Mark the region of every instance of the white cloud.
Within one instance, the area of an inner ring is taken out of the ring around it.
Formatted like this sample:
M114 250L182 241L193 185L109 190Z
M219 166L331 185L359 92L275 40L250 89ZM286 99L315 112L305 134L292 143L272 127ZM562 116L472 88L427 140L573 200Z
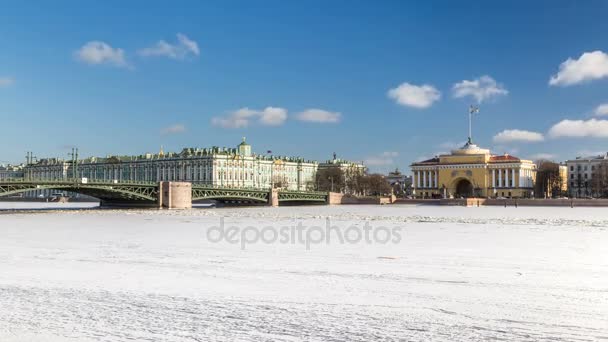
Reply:
M466 141L456 142L448 141L440 144L437 146L443 149L450 149L448 150L456 149L460 148L465 145Z
M588 120L563 120L552 126L549 131L549 136L556 138L559 137L585 137L608 138L608 120L600 120L592 118Z
M469 96L475 99L479 103L497 96L507 95L509 91L491 77L487 75L485 75L473 80L464 80L458 83L455 83L452 88L454 98L460 98Z
M545 140L541 133L523 130L512 129L510 130L504 130L493 137L493 141L496 143L524 142L539 142Z
M230 113L223 117L212 117L212 124L218 126L225 128L244 128L248 126L250 119L258 112L245 107Z
M211 121L213 125L221 127L234 129L239 128L246 128L253 122L258 122L263 125L272 126L277 126L283 124L287 118L287 110L279 107L267 107L262 110L256 110L245 107L220 117L213 117Z
M547 153L537 153L529 156L529 159L534 160L552 160L556 159L556 155L555 154Z
M606 155L607 152L605 151L599 151L589 150L583 149L585 150L581 150L577 151L577 156L586 157L593 157Z
M403 83L396 88L390 89L387 94L389 98L395 100L398 104L421 109L430 107L435 102L441 98L441 92L434 87L426 84L419 86L408 83Z
M125 55L123 50L119 48L114 48L105 42L97 41L90 41L85 44L78 50L74 54L76 59L84 63L92 65L106 64L121 67L130 67L126 60Z
M387 152L383 152L377 156L373 156L369 158L365 159L364 163L367 165L372 166L381 166L394 165L395 163L394 158L398 156L398 152L394 152L391 151Z
M0 87L7 87L13 84L14 83L14 79L10 77L0 77Z
M421 155L414 159L415 162L420 162L438 157L442 155L446 155L449 154L448 152L444 151L439 151L429 155Z
M502 145L498 145L491 148L491 151L498 152L499 154L503 154L516 155L519 153L519 149L515 147L511 146Z
M260 112L260 121L263 125L276 126L283 124L287 118L287 110L283 108L273 107L268 107Z
M556 86L568 86L608 77L608 54L598 50L596 51L583 53L577 60L570 58L560 64L558 73L550 78L549 85Z
M608 115L608 103L604 104L602 104L597 107L594 111L594 114L597 116L604 116Z
M173 124L175 125L168 126L161 129L161 134L163 135L176 134L181 133L186 131L186 127L182 124Z
M336 123L340 121L341 117L341 113L337 112L332 112L319 109L309 109L304 111L297 114L296 119L301 121L321 123Z
M142 49L137 52L142 56L162 56L174 59L181 60L191 54L195 56L200 56L200 51L197 42L190 39L184 34L178 33L177 36L177 41L175 44L171 44L163 40L158 41L154 46Z

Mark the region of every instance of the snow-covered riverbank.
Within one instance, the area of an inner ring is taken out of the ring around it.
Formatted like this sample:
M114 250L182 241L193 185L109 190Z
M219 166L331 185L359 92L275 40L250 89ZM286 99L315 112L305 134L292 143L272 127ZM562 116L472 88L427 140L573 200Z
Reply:
M0 213L0 341L96 340L109 341L143 340L150 341L244 340L261 341L332 340L336 341L407 340L477 340L481 339L591 341L608 337L608 211L600 208L483 208L399 206L323 206L309 207L196 209L187 211L123 210L50 211L37 214ZM227 226L259 228L302 225L324 227L329 216L332 225L341 230L363 226L400 228L399 243L323 241L306 248L304 244L256 241L243 248L239 243L209 241L208 230L219 225L222 216Z

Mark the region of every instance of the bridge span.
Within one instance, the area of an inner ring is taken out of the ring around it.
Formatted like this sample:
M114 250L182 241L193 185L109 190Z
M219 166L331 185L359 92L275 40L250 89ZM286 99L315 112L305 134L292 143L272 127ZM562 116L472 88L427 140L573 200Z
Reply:
M102 207L115 205L178 208L190 208L193 201L206 200L215 200L221 202L236 202L266 204L274 206L290 202L294 203L311 204L330 203L330 193L324 192L250 188L218 187L186 182L110 182L79 180L32 180L21 179L0 181L0 197L9 196L36 190L47 189L72 192L93 197L100 199Z

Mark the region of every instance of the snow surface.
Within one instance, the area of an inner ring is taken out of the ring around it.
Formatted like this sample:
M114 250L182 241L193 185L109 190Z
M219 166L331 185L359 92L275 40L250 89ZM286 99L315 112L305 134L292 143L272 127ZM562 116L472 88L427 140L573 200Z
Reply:
M376 340L441 341L513 340L522 341L592 341L608 339L608 210L600 208L481 207L477 208L394 205L390 206L332 206L195 209L184 211L152 210L61 210L69 207L58 203L43 204L59 210L26 212L0 212L0 341L372 341ZM307 250L303 244L259 243L246 245L210 242L206 236L209 228L218 225L221 216L228 225L243 227L310 225L324 226L327 216L340 229L369 222L372 226L401 227L400 243L314 244ZM0 209L10 205L0 202Z

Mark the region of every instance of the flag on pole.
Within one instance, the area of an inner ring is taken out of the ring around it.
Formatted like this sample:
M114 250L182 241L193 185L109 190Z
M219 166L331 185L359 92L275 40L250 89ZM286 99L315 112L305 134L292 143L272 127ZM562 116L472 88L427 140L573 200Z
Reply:
M479 107L472 105L471 104L469 110L470 114L474 114L479 113Z

